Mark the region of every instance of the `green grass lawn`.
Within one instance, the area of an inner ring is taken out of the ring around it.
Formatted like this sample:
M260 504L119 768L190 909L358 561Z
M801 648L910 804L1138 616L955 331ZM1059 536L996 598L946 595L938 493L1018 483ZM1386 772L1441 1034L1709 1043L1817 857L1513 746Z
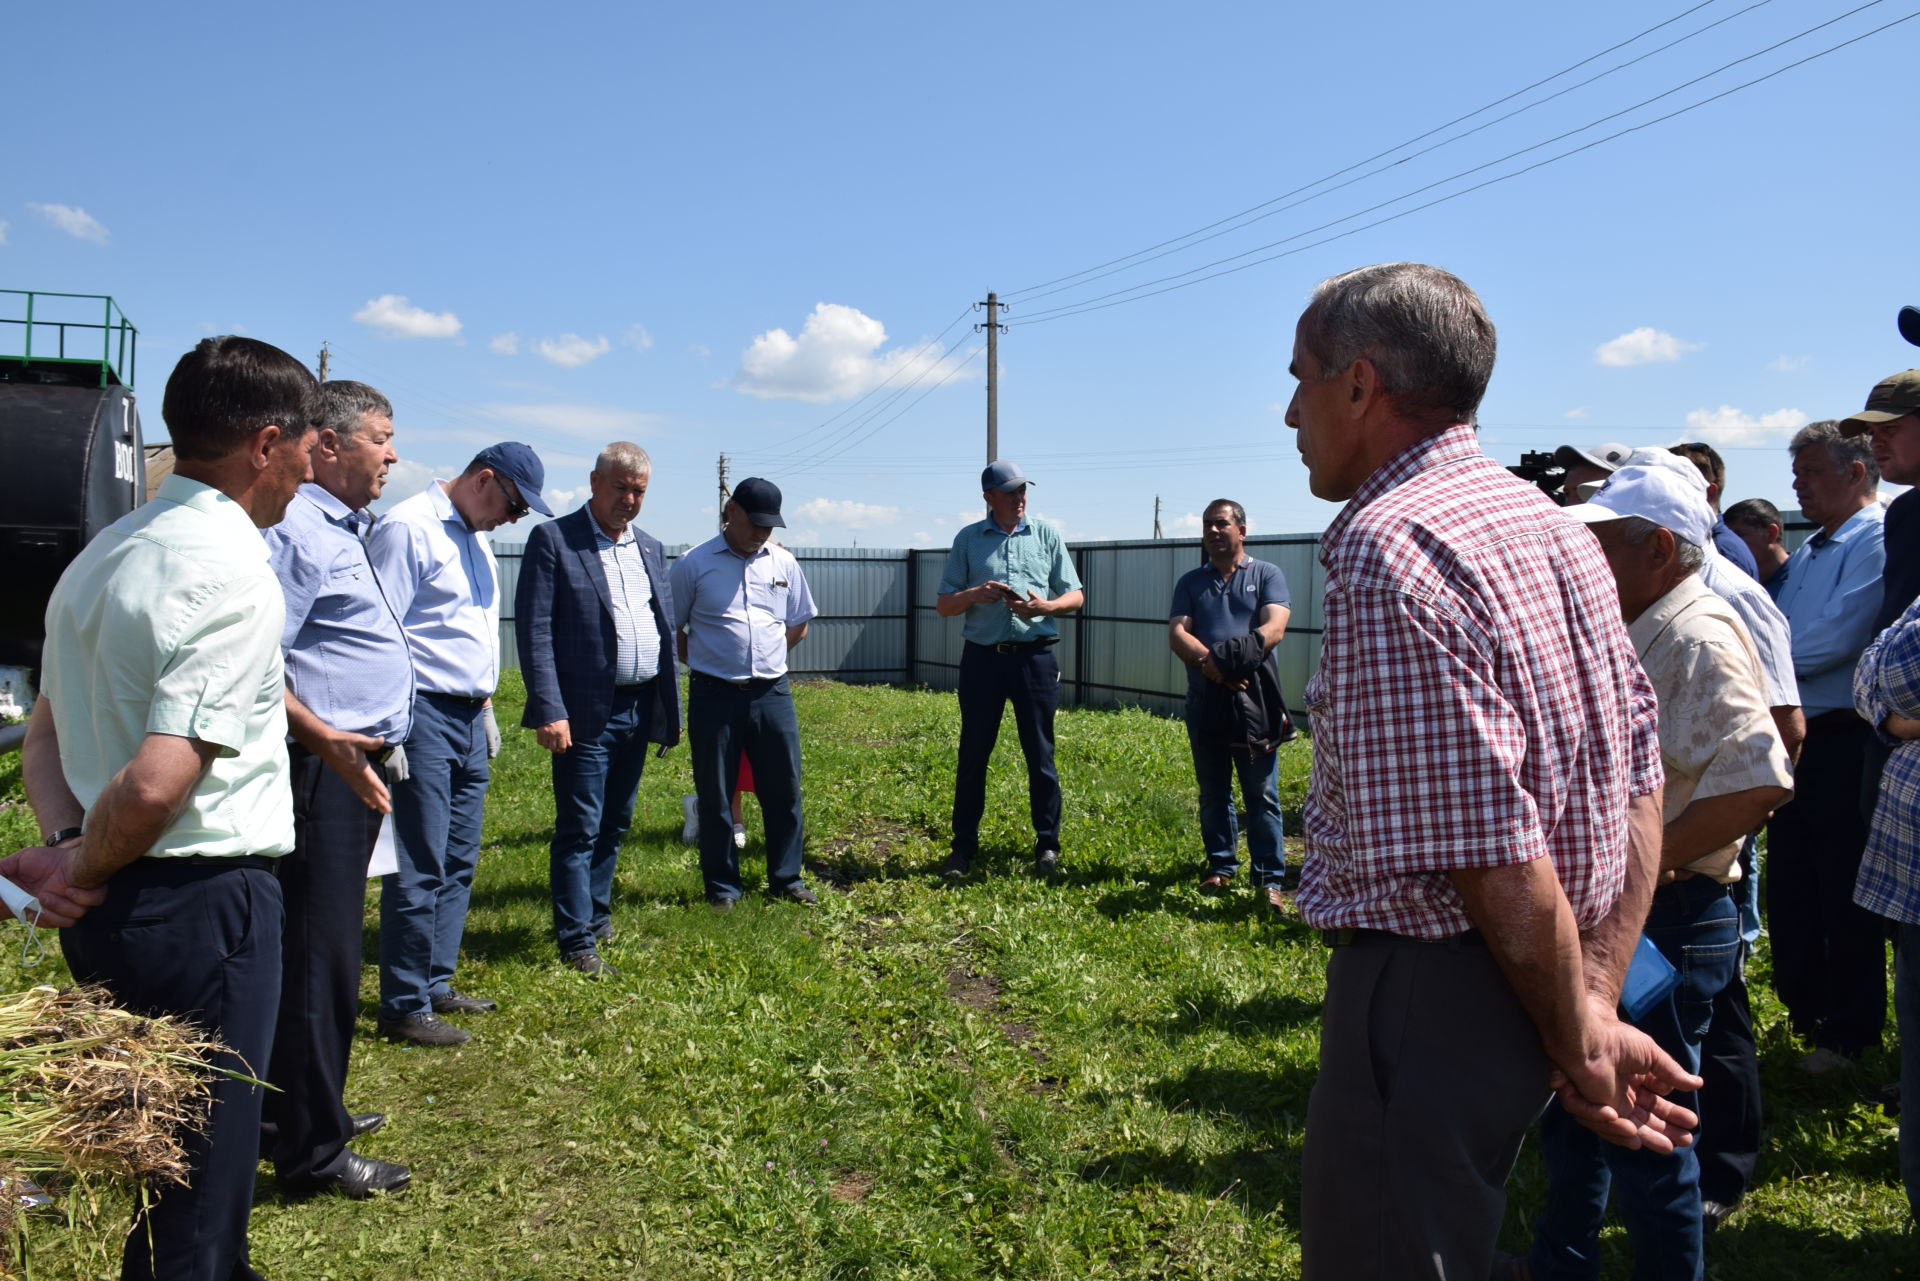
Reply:
M545 859L552 818L548 764L529 732L512 730L496 769L459 986L501 1000L499 1013L460 1019L476 1036L459 1051L401 1048L373 1039L374 971L367 969L349 1103L393 1118L361 1151L413 1165L412 1190L384 1201L284 1201L263 1172L253 1222L254 1263L270 1278L1242 1278L1296 1274L1301 1130L1315 1065L1324 950L1313 933L1260 915L1249 896L1201 897L1193 789L1183 727L1139 712L1068 712L1059 718L1059 762L1066 792L1063 873L1050 884L1029 875L1024 777L1010 725L994 765L980 878L958 889L939 885L959 718L952 695L814 683L797 691L805 754L809 876L823 900L812 912L750 895L730 917L706 911L693 852L679 843L680 795L692 789L684 751L650 762L616 889L615 981L596 983L557 966L550 938ZM1764 953L1753 976L1769 1108L1769 1143L1749 1205L1709 1242L1710 1277L1881 1278L1920 1271L1897 1178L1894 1124L1860 1100L1895 1074L1892 1053L1872 1055L1856 1073L1806 1079L1766 983ZM36 1277L110 1275L98 1236L41 1222L34 1229ZM1542 1189L1532 1144L1515 1176L1504 1244L1519 1249ZM13 758L1 782L0 841L33 840ZM0 991L65 978L58 960L27 971L7 927ZM1288 830L1297 833L1310 749L1296 742L1282 761ZM763 874L755 811L749 801L748 884ZM1606 1276L1627 1277L1624 1239L1615 1231ZM500 721L517 722L520 688L509 676Z

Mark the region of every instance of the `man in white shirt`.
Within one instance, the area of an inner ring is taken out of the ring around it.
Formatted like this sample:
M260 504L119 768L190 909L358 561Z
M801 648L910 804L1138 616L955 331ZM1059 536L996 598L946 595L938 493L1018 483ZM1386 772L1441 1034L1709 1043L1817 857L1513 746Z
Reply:
M403 626L414 665L416 692L405 752L409 777L392 788L398 870L385 879L381 898L379 1031L392 1039L437 1046L464 1044L471 1035L438 1017L449 1012L477 1013L497 1008L492 1000L460 993L452 985L480 844L483 804L499 736L490 706L498 675L498 600L494 557L485 534L534 510L552 515L540 494L545 468L529 446L505 441L482 450L462 473L396 505L372 530L367 546L374 571Z
M697 795L700 862L707 900L716 911L731 911L742 893L738 854L731 838L730 800L743 751L752 769L765 824L769 894L808 906L818 901L801 876L804 835L800 791L801 761L797 720L787 675L787 652L804 638L817 611L796 558L770 540L774 527L783 527L780 489L762 478L741 481L726 505L724 532L678 557L670 574L674 629L690 675L687 728Z

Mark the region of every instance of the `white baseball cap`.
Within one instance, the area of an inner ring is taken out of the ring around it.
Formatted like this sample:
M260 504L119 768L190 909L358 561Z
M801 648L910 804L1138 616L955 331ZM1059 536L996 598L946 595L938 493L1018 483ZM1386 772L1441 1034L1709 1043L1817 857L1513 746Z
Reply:
M1693 476L1693 483L1684 478L1680 470L1663 465L1624 465L1597 487L1585 503L1560 509L1570 518L1592 526L1630 517L1642 517L1673 532L1678 538L1703 548L1710 543L1714 516L1706 501L1704 487L1696 483L1702 478L1691 462L1676 455L1666 455L1683 464Z

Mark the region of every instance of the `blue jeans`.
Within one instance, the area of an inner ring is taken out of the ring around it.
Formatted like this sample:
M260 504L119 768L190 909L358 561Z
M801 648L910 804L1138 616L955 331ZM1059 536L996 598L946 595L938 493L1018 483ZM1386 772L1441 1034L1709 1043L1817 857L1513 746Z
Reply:
M630 826L636 795L648 752L654 694L652 683L616 690L609 717L601 732L590 740L575 740L566 752L552 755L552 774L556 811L554 835L550 845L550 878L555 939L562 958L593 951L597 934L610 927L612 887L619 848Z
M1599 1236L1610 1190L1617 1191L1619 1210L1634 1252L1634 1281L1698 1281L1704 1275L1698 1159L1690 1147L1666 1155L1614 1146L1572 1120L1555 1101L1541 1119L1542 1151L1548 1177L1547 1203L1536 1221L1530 1262L1534 1278L1588 1281L1600 1275ZM1741 946L1737 910L1724 885L1705 877L1695 877L1657 889L1644 931L1680 973L1680 982L1666 1000L1637 1024L1688 1071L1697 1073L1714 998L1735 974ZM1698 1111L1697 1093L1674 1093L1673 1101Z
M984 810L988 765L999 734L1004 708L1010 700L1028 775L1030 812L1036 852L1058 849L1062 804L1061 790L1054 762L1054 725L1061 675L1051 646L1029 645L1004 653L990 646L968 642L963 649L958 685L961 725L952 820L954 853L970 857L977 853L979 827Z
M432 997L447 993L457 961L480 844L483 806L489 778L484 708L467 700L422 691L415 698L411 733L405 743L410 778L392 787L397 871L383 878L380 911L380 1019L393 1020L431 1010Z
M737 686L695 671L690 678L687 729L699 818L699 857L706 896L710 902L738 899L742 893L738 852L732 841L731 800L743 751L750 764L765 826L768 890L778 893L801 883L804 830L801 803L801 759L798 726L789 682L785 676L760 685Z
M1189 737L1198 789L1200 827L1208 864L1207 872L1232 878L1238 870L1238 826L1232 789L1234 776L1238 776L1248 818L1247 833L1253 888L1280 883L1285 869L1282 816L1277 790L1277 751L1255 752L1201 739L1193 732L1196 719L1190 702L1188 718Z
M1901 1045L1900 1083L1902 1100L1916 1100L1902 1108L1898 1149L1900 1174L1909 1200L1910 1214L1920 1220L1920 925L1899 922L1896 926L1894 1004ZM1908 1124L1910 1115L1915 1123Z

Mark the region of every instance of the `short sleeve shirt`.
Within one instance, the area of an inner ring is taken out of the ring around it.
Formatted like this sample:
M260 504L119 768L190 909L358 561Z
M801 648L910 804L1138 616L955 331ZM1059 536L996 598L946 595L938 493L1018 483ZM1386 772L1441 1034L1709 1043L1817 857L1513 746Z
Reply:
M1660 704L1659 741L1666 780L1663 820L1670 823L1690 802L1766 786L1793 787L1792 768L1769 710L1758 654L1745 628L1728 604L1695 575L1689 575L1631 622L1627 629ZM1731 882L1740 876L1736 859L1743 840L1737 839L1689 864L1687 869Z
M148 857L280 855L292 850L294 833L287 750L282 657L283 598L258 529L239 505L216 489L176 474L166 478L152 500L102 530L63 574L49 603L42 689L52 707L65 780L82 807L91 811L109 780L132 759L148 733L197 739L218 749L178 816L147 853Z
M1621 622L1616 585L1594 535L1480 451L1472 426L1460 425L1414 444L1370 475L1322 537L1324 631L1321 663L1305 691L1315 746L1304 824L1307 846L1298 901L1305 921L1318 928L1367 927L1422 938L1452 937L1473 927L1449 871L1509 865L1549 856L1579 928L1590 928L1611 911L1625 878L1629 800L1661 786L1657 704Z
M1224 580L1211 563L1190 570L1177 581L1170 609L1170 618L1189 617L1194 638L1208 647L1234 636L1254 633L1259 615L1266 605L1290 606L1290 596L1283 572L1275 565L1243 555L1242 560L1231 577ZM1201 690L1208 682L1198 667L1188 666L1189 691Z
M989 518L967 526L956 535L937 591L943 595L968 589L991 580L1005 582L1024 598L1035 591L1048 600L1082 587L1058 529L1042 519L1025 519L1009 535ZM1023 619L1015 615L1003 600L969 605L963 617L963 637L979 645L1043 639L1059 635L1054 617Z
M787 672L787 629L812 620L818 613L797 560L786 548L770 543L749 558L736 553L721 534L681 554L669 574L675 629L688 633L688 665L694 671L731 682L779 677Z

